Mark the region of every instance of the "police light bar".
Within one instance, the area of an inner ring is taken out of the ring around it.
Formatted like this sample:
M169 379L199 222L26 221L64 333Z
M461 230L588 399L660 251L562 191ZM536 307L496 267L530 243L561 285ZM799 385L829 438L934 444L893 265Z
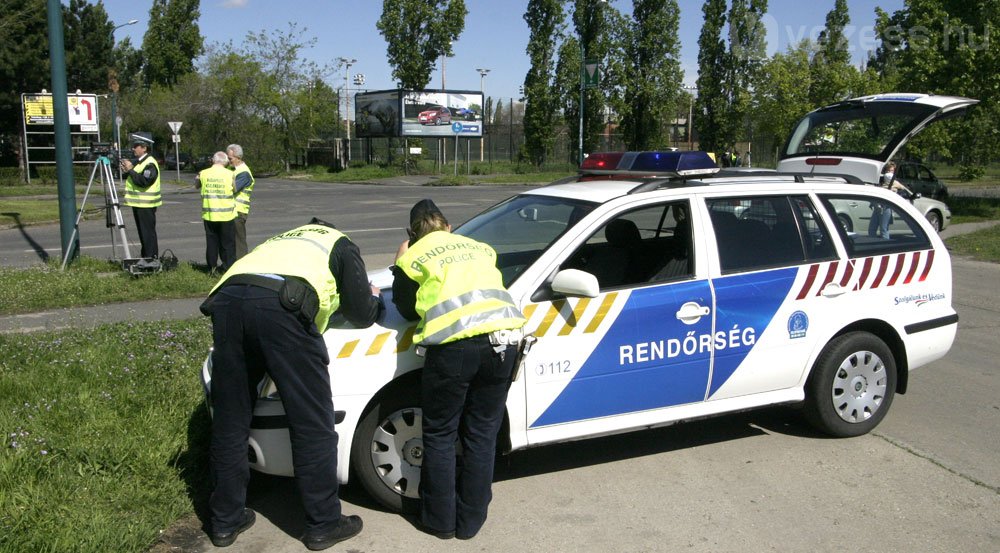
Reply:
M718 172L719 168L708 154L702 151L647 151L649 152L596 153L585 159L581 169L581 173L598 174L611 174L625 176L656 177L687 177L699 175L709 175ZM613 156L618 156L617 163L612 164L615 160ZM593 157L593 162L587 163Z
M584 171L593 170L611 170L617 168L624 154L623 152L596 152L588 155L583 161L580 169Z

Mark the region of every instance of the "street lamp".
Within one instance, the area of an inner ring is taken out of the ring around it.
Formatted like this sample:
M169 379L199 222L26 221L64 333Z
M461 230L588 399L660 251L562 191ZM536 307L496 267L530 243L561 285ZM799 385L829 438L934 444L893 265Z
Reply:
M351 66L357 62L357 60L352 58L350 59L343 57L339 57L338 60L341 64L345 66L345 119L346 135L348 142L350 139L350 131L349 108L350 103L349 88L349 71ZM348 154L348 161L350 157Z
M579 111L578 162L581 167L584 155L583 149L584 123L584 106L585 84L586 60L586 45L583 36L580 36L581 65L580 68L580 94ZM607 4L609 0L600 0L599 4Z
M693 105L698 88L695 86L683 86L682 89L689 92L689 112L687 120L687 135L688 149L693 151L693 135L692 131L693 117Z
M109 83L109 87L111 91L111 101L112 137L116 153L120 151L119 137L120 131L120 125L117 113L117 95L119 87L114 68L110 69ZM114 32L120 28L138 23L138 19L131 19L127 22L113 27L111 34L113 48L115 43ZM118 167L119 175L121 179L121 166Z
M480 89L483 104L480 108L481 112L481 128L484 134L485 130L485 91L484 82L485 78L492 69L484 68L476 68L476 70L480 76ZM484 161L484 137L481 133L480 142L480 162Z

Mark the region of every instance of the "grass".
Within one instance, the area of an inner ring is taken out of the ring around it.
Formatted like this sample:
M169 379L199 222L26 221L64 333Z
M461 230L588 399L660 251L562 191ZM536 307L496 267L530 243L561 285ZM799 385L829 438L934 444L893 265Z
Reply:
M59 209L58 200L54 199L0 199L0 228L12 228L47 223L59 220ZM90 216L93 212L88 208L84 215L85 217Z
M1000 263L1000 224L971 233L948 238L945 242L952 255L971 257L978 260L995 263Z
M189 263L180 263L176 269L139 277L132 277L116 263L88 257L82 257L69 265L65 271L59 270L61 260L52 260L46 266L21 269L9 268L0 268L0 314L5 315L37 311L47 309L145 300L207 296L208 291L213 287L218 277L206 274Z
M987 221L1000 219L1000 197L985 198L966 196L959 196L951 195L946 202L953 213L952 224Z
M78 331L0 336L0 424L4 442L0 451L0 551L146 552L172 522L203 509L207 496L207 443L210 424L196 373L211 343L211 327L207 318L165 323L119 323Z

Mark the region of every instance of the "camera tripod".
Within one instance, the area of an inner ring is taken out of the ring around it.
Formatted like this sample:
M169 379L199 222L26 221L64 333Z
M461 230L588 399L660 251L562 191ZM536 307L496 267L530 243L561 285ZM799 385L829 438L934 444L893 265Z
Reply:
M73 247L68 248L63 260L61 268L64 270L73 252L78 250L77 243L79 232L79 224L83 214L89 194L99 171L102 188L105 199L105 212L106 226L111 229L112 247L112 254L115 260L119 259L115 256L116 240L116 229L119 236L123 255L121 259L123 266L129 262L134 260L129 249L118 195L108 156L102 155L96 159L74 224L74 228L69 242Z

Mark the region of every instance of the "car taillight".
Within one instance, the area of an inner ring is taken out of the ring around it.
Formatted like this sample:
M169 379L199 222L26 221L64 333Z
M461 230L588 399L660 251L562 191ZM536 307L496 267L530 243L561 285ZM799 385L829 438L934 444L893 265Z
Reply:
M841 158L810 158L805 161L806 165L823 166L835 166L840 164L842 160Z

